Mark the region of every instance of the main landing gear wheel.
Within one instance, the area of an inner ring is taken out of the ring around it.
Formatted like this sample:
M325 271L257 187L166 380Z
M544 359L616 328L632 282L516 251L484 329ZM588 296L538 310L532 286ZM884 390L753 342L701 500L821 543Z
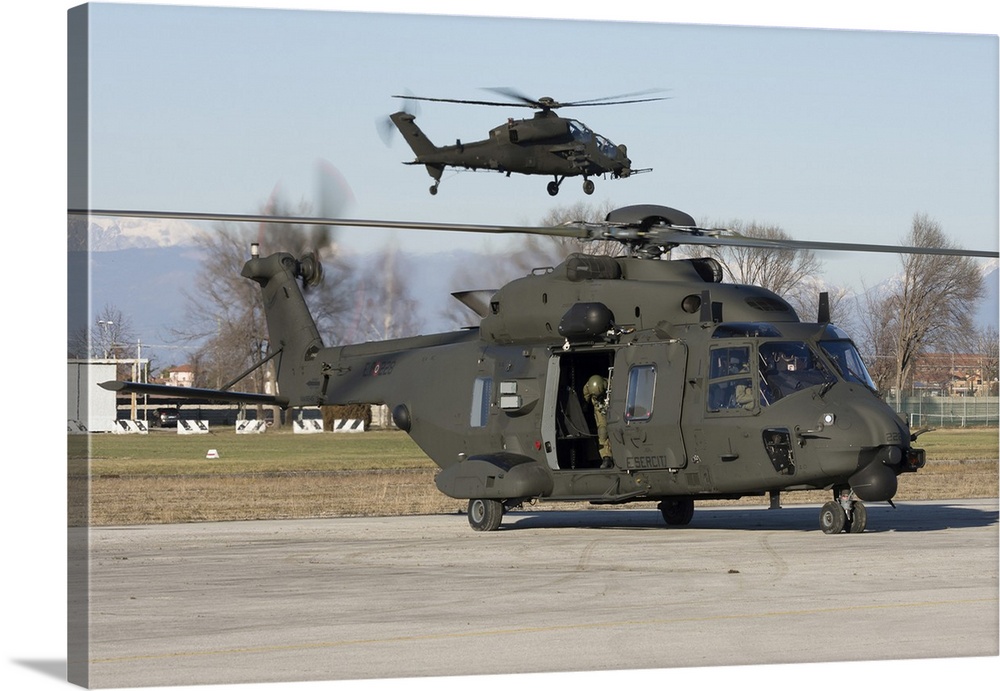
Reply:
M669 525L688 525L692 519L694 510L694 501L690 498L678 498L674 499L665 499L657 505L665 522Z
M468 519L471 526L474 530L484 532L497 530L501 524L504 512L504 506L501 501L488 499L470 499L468 506Z
M555 181L552 181L547 184L547 191L550 196L556 196L559 191L559 183Z
M589 195L593 194L595 187L594 182L588 179L583 182L583 190L585 194Z
M827 534L837 534L843 531L847 523L847 515L840 503L836 501L829 501L822 506L820 513L820 525L823 532Z

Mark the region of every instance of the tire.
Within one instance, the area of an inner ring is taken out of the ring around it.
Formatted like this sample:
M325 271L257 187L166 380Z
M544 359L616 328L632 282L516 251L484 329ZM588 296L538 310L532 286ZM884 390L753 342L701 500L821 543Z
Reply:
M498 529L502 521L504 511L502 502L497 500L485 499L470 499L468 506L468 518L470 525L474 530L482 532L495 531Z
M860 533L864 532L867 524L867 511L865 505L859 501L855 501L852 506L852 515L847 524L847 530L851 533Z
M669 525L688 525L693 518L694 506L694 499L687 497L682 498L666 499L658 503L658 507L665 522Z
M844 531L847 521L847 517L843 508L838 502L830 501L823 505L820 512L820 525L823 532L827 534L837 534Z
M550 196L556 196L559 191L559 187L558 183L554 182L549 182L547 186L547 191Z
M590 195L594 193L595 187L593 181L589 180L585 180L583 184L583 190L585 194Z

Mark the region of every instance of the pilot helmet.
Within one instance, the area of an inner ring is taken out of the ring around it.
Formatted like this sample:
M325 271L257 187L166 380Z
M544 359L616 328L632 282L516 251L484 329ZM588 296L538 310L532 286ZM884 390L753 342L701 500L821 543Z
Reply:
M584 388L584 396L601 396L606 392L607 388L606 380L602 376L595 374L589 378Z

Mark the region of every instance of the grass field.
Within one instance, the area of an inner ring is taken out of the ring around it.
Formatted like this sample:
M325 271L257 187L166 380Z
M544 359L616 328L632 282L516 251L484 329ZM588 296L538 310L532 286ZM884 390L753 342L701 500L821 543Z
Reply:
M398 432L377 431L360 434L298 434L270 431L262 435L238 435L229 430L205 435L180 435L160 430L147 435L94 435L71 438L69 463L70 523L75 526L89 522L92 526L274 518L451 513L463 510L466 503L439 494L433 482L436 467L405 434ZM997 496L998 434L996 429L948 430L925 433L917 445L927 450L928 466L915 475L902 476L896 500ZM782 495L783 503L826 501L828 492L799 492ZM767 498L746 498L741 502L766 503ZM219 459L205 458L210 448L218 451ZM568 504L549 504L560 509Z

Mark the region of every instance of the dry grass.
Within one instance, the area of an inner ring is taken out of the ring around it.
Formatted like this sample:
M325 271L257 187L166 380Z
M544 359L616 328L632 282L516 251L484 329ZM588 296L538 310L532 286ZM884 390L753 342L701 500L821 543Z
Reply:
M91 525L110 525L373 515L410 515L452 513L464 510L465 502L444 496L434 486L435 467L403 433L381 432L362 435L308 435L274 434L246 439L234 434L194 438L164 434L145 437L106 435L91 437L91 449L77 448L69 463L70 524L85 524L89 504ZM997 431L947 431L919 438L931 459L922 471L901 476L897 501L998 496ZM782 495L783 504L824 502L829 498L829 492L796 492ZM206 449L218 447L221 457L218 462L204 459ZM742 504L767 504L767 496L742 499ZM553 503L538 507L571 508L575 504ZM960 460L934 460L955 456Z

